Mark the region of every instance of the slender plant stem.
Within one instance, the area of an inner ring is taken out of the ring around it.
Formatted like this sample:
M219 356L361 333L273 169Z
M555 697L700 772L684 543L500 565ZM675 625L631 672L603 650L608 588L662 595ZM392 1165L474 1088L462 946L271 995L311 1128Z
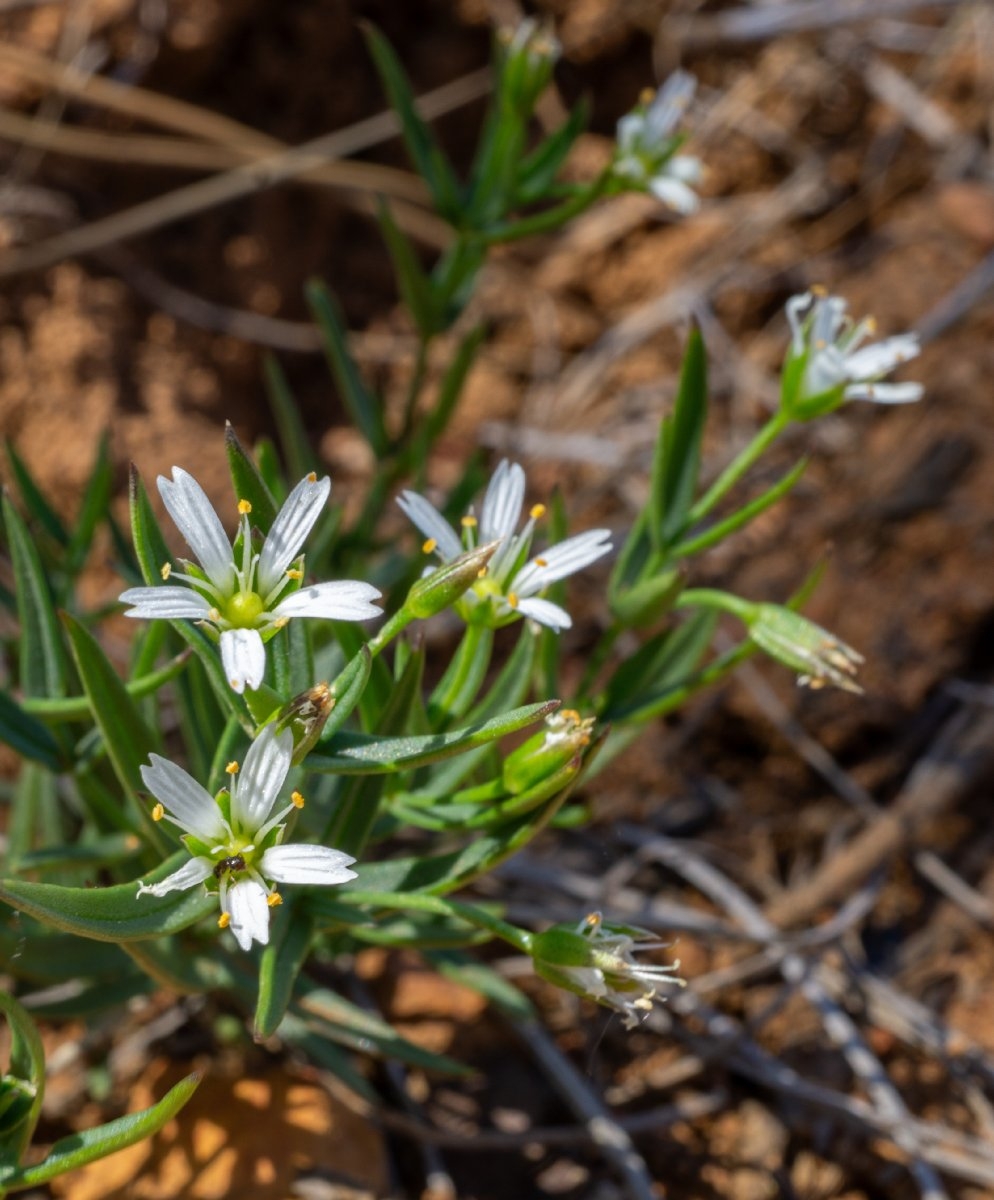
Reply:
M704 495L693 507L688 515L688 527L703 518L715 507L776 439L790 423L790 417L782 410L778 410L759 431L753 439L719 476Z
M355 890L348 891L348 900L353 903L397 910L417 910L455 917L476 926L487 930L524 953L530 954L532 939L531 933L519 929L484 909L458 901L454 901L423 893L398 893Z

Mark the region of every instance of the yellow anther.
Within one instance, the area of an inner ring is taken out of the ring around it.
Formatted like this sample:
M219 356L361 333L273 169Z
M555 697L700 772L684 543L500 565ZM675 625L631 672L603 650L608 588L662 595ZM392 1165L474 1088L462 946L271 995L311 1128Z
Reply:
M479 569L477 573L477 577L482 579L486 577L489 569L487 565L485 565Z
M283 629L289 622L289 618L285 616L277 617L273 622L273 627L276 629Z
M827 342L823 339L816 339L814 345L817 350L824 350L827 346Z
M247 499L240 499L238 502L237 508L240 515L249 515L252 511L252 505Z
M542 557L536 557L534 560L534 564L539 567L545 567L549 564L546 559Z
M828 295L828 290L824 285L818 284L813 284L809 289L812 295L820 298Z
M508 594L506 598L508 604L512 609L516 609L518 607L519 601L518 595L512 592Z
M585 924L589 927L593 929L599 928L603 921L602 914L596 911L588 914L585 919Z
M157 803L153 808L151 814L153 820L157 822L161 821L165 815L165 808L161 803Z
M296 809L302 809L305 804L305 798L300 792L295 790L291 795L291 801Z
M221 619L220 611L215 607L209 608L208 617L212 622L219 622Z
M162 566L160 569L160 575L163 581L167 581L170 576L172 571L172 567L171 563L167 561Z
M648 106L654 100L656 93L654 89L650 87L644 87L639 94L639 103L643 105Z
M580 713L574 709L563 709L559 715L562 719L575 721L579 722L581 719Z
M311 471L306 477L308 482L313 483L317 483L317 477L316 472Z
M217 923L219 928L223 930L229 927L231 918L229 912L222 912L219 917Z
M534 520L539 520L544 516L547 510L545 505L537 502L530 510L530 517Z
M228 762L225 768L226 773L232 776L236 775L239 770L239 763L235 760Z
M300 569L294 568L289 568L285 571L285 575L292 580L299 580L303 577L303 573Z
M275 908L283 904L282 898L278 892L272 892L267 899L267 903L270 908Z
M422 551L426 554L431 554L437 547L437 541L433 538L427 538L422 545Z
M475 528L478 524L477 518L471 514L467 514L461 518L461 525L466 528Z
M866 329L871 334L875 334L878 329L878 324L876 320L873 316L868 316L865 320Z

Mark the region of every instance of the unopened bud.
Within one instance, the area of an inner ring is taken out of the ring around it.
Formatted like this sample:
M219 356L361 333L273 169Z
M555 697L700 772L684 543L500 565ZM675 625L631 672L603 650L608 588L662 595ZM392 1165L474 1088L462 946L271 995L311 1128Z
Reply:
M336 702L327 682L322 682L293 698L281 709L275 720L275 727L278 732L290 728L294 738L293 765L299 765L316 743Z
M584 718L575 710L565 709L556 712L545 718L545 727L512 752L505 760L502 775L503 784L511 795L520 795L561 771L570 762L581 757L591 742L595 721L594 717Z
M405 608L416 617L423 619L433 616L454 604L477 581L499 545L499 541L495 541L462 554L419 580L411 588L405 603Z

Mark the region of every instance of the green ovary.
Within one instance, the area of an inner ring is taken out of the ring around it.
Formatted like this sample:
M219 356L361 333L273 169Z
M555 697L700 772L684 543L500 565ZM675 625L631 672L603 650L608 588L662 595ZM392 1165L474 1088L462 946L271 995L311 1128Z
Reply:
M256 592L239 592L230 598L225 605L224 614L231 626L237 628L252 628L256 626L260 617L264 612L264 604L262 599Z

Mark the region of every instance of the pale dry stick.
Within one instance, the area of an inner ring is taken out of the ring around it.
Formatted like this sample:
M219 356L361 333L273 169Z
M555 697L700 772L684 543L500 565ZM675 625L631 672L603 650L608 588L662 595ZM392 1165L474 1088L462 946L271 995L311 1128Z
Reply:
M809 880L769 903L765 913L772 925L793 925L810 919L818 909L847 893L887 860L914 841L925 824L951 807L994 768L994 713L964 706L947 721L934 745L916 765L894 803L878 814L869 825L818 867Z
M779 966L785 980L799 989L818 1013L827 1036L838 1048L865 1088L875 1108L894 1127L891 1135L894 1141L909 1157L908 1167L924 1200L947 1200L947 1194L937 1174L924 1158L918 1139L903 1125L912 1117L899 1092L847 1013L821 986L804 958L794 952L784 955ZM752 936L770 939L776 937L778 931L746 894L725 875L681 844L670 839L649 834L642 849L681 876L718 904Z
M330 160L360 151L399 132L399 121L391 109L337 131L318 137L301 145L176 190L37 245L9 252L0 259L0 278L44 268L72 255L91 252L234 200L267 189L319 169ZM490 71L481 69L423 95L417 104L426 120L448 112L484 95L490 86Z
M536 1021L512 1021L511 1025L525 1043L559 1095L583 1124L592 1145L599 1150L616 1172L632 1200L656 1200L656 1192L644 1160L637 1150L630 1136L609 1111L588 1082L562 1053Z

